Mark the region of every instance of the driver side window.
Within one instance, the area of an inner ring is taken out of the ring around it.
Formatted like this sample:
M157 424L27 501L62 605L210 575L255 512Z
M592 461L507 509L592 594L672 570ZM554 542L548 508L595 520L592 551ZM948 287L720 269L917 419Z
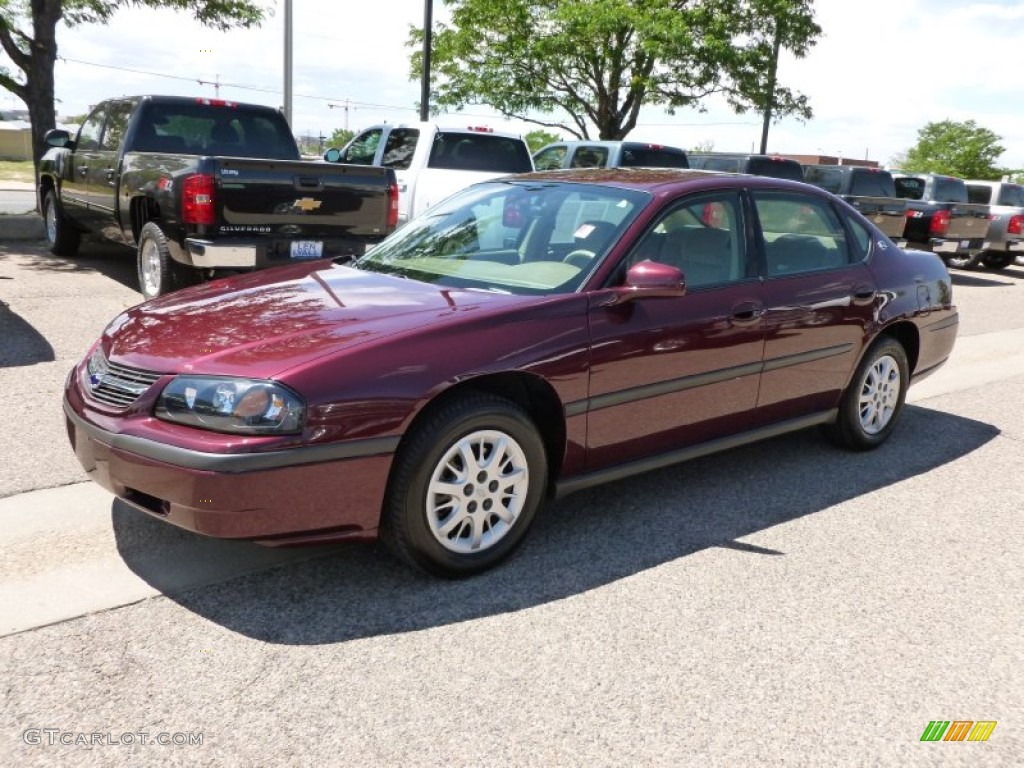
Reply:
M382 137L383 129L370 129L355 138L347 148L342 158L342 162L350 164L367 165L372 165L377 149Z
M78 150L89 150L94 151L99 149L104 117L104 113L102 109L98 109L91 114L81 126L76 146Z
M737 194L717 194L687 198L669 209L640 239L628 259L628 266L646 260L667 264L682 270L688 288L692 289L735 282L748 278L749 269L746 254L740 200Z

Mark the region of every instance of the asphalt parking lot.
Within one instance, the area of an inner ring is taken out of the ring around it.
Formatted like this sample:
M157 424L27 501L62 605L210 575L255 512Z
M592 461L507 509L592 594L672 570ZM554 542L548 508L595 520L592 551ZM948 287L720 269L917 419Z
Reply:
M877 452L853 455L833 448L812 431L746 447L572 496L548 507L519 555L495 571L464 582L444 582L409 573L373 545L286 552L201 539L142 517L86 482L66 442L59 403L64 376L112 316L138 300L131 254L92 245L76 260L55 259L36 245L0 241L0 413L8 429L0 448L0 661L5 686L0 716L0 765L166 765L907 766L1016 766L1024 764L1024 488L1019 473L1024 456L1024 267L955 274L954 298L961 310L961 335L950 365L913 389L899 432ZM997 721L988 741L924 743L919 738L931 720ZM157 744L160 733L186 743Z

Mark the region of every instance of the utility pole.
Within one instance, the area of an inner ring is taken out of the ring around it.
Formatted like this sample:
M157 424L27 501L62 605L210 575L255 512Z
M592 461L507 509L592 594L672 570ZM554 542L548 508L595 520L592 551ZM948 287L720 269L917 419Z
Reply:
M772 115L777 78L778 61L781 45L781 22L777 17L776 20L772 56L770 64L767 100L764 116L760 148L760 154L765 154L767 150L768 133Z
M292 0L285 0L284 31L284 116L288 124L292 126L292 61L293 57L292 44L293 31Z
M431 70L432 26L432 0L424 0L424 20L421 89L420 121L426 123L429 119L430 84Z

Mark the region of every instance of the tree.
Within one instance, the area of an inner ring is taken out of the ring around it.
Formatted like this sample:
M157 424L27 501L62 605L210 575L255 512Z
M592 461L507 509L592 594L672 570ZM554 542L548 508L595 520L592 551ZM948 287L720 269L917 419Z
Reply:
M999 143L1002 138L990 130L979 126L973 119L962 122L945 120L927 124L918 131L918 143L906 152L905 168L913 171L945 174L969 179L998 180L1006 172L995 163L1005 150Z
M347 144L355 135L355 131L345 128L339 128L334 131L328 139L326 145L329 148L340 148Z
M524 138L528 145L531 153L535 152L549 144L561 141L562 137L558 134L540 129L536 129L525 134Z
M43 139L46 132L55 126L54 95L54 67L57 55L56 28L60 20L70 27L88 23L106 23L119 8L132 5L192 12L195 19L204 25L223 30L233 27L249 27L260 24L267 11L254 3L243 0L0 0L0 46L18 71L13 72L0 66L0 85L23 101L28 108L32 129L33 157L37 165L46 148Z
M508 117L562 130L578 138L589 138L593 127L600 139L623 140L636 125L641 106L663 106L671 114L680 107L702 109L705 97L719 92L739 114L751 108L763 113L769 105L776 117L792 114L806 119L811 113L806 97L769 80L775 42L798 57L804 56L822 30L813 20L812 0L590 0L571 2L556 0L446 0L451 9L450 24L437 23L433 32L432 70L438 77L430 99L436 106L460 109L467 105L486 104ZM420 53L412 54L412 77L419 78L423 62ZM422 30L411 29L409 47L421 46Z

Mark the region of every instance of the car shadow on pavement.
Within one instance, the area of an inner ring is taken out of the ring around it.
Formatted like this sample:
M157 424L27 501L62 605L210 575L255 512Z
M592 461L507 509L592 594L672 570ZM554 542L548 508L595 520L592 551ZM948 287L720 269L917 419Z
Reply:
M727 547L750 557L788 555L737 539L834 506L934 469L980 448L1000 432L992 425L917 406L908 406L898 431L888 443L874 452L852 453L834 447L812 429L606 485L549 504L536 521L519 553L495 569L474 578L452 582L411 572L393 560L380 545L341 545L328 555L289 564L205 587L183 591L162 590L160 573L167 571L165 540L193 536L116 504L112 519L120 553L129 568L186 609L238 633L270 643L314 645L420 630L529 608L576 595L712 547Z
M73 257L62 257L51 254L44 244L23 241L11 242L0 241L0 256L19 257L19 263L22 267L42 271L66 273L84 272L86 271L99 273L134 290L138 290L138 283L134 250L130 248L111 243L84 239L78 254Z
M1015 278L1019 279L1018 275L1012 274L1007 271L997 272L991 271L977 272L973 273L953 270L950 274L954 286L997 287L1007 287L1015 284Z
M0 298L0 337L3 341L0 345L0 368L27 366L55 360L54 349L42 334L28 322L10 309L10 307Z

